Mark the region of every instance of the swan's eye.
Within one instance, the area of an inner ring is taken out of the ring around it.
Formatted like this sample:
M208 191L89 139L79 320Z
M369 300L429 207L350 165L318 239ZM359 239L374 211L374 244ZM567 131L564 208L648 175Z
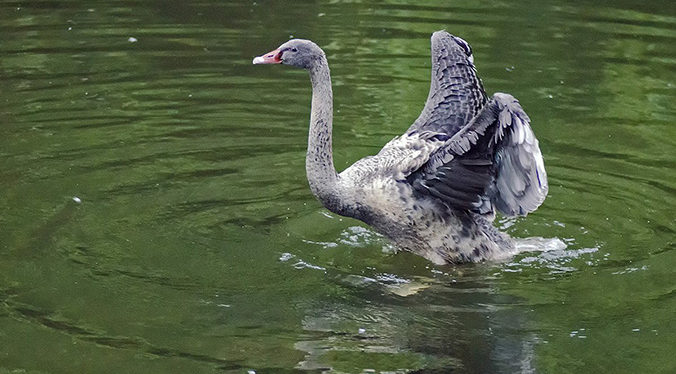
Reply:
M295 48L295 47L290 50L293 52L297 52L298 51L297 48Z

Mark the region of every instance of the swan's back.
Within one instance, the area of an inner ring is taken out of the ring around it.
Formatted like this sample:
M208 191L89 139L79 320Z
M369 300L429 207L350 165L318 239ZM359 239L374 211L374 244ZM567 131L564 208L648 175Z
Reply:
M474 65L471 49L467 42L444 31L437 31L431 37L432 65L430 91L423 111L406 133L386 144L378 154L359 161L341 175L362 186L368 180L392 179L407 182L418 200L429 200L457 211L491 216L496 209L508 216L523 215L533 211L542 203L548 192L546 173L537 140L530 126L530 120L515 98L507 94L496 94L488 100Z

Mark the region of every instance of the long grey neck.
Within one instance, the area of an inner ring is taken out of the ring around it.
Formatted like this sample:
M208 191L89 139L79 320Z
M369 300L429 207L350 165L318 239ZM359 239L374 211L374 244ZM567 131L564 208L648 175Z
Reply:
M330 72L325 55L315 61L309 69L312 86L312 98L308 145L306 160L306 171L311 191L328 209L335 211L339 205L337 180L338 176L334 166L332 148L333 99Z

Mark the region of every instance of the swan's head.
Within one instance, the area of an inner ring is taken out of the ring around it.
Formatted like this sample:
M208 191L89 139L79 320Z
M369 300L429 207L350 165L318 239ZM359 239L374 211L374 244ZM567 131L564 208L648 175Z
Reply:
M308 69L317 61L325 59L325 55L321 48L311 41L302 39L292 39L280 46L276 49L263 55L255 57L252 64L283 64Z

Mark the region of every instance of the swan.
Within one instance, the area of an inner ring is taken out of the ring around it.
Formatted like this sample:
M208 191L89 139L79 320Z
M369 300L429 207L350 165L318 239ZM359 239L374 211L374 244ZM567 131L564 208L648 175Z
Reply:
M311 191L326 208L334 213L363 221L390 239L397 247L417 254L436 264L476 262L507 257L515 252L515 241L492 225L497 210L506 216L524 216L541 206L549 190L542 155L528 116L514 97L505 93L496 93L489 99L477 74L471 48L465 40L442 30L431 35L431 84L427 100L420 115L404 134L389 141L378 154L360 159L339 174L334 167L332 151L333 99L329 66L324 51L311 40L292 39L270 52L253 59L253 64L284 64L308 70L312 87L311 111L306 162L306 172Z

